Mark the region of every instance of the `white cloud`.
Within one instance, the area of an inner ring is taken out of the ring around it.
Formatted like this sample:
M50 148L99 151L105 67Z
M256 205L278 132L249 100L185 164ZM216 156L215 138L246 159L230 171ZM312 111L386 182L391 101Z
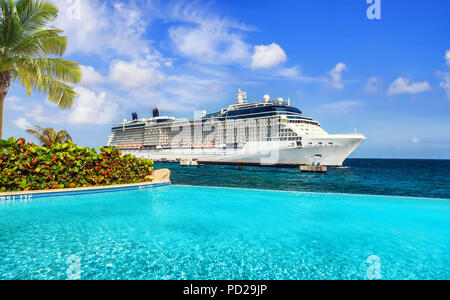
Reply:
M347 70L347 68L345 64L341 62L339 62L332 70L328 72L329 78L329 83L332 89L341 90L345 87L342 81L342 75L343 71Z
M90 86L94 86L103 83L106 79L91 66L81 66L82 76L82 85Z
M24 116L13 122L18 127L31 125L27 122L32 122L33 124L48 123L58 123L58 120L63 121L66 119L58 117L54 112L57 107L49 102L48 102L47 98L42 99L42 100L38 102L32 97L22 98L14 96L8 96L6 99L6 109L11 110L23 112L23 115ZM48 106L48 110L45 114L42 104L43 100ZM26 119L27 123L24 122Z
M283 49L276 43L273 43L269 45L260 45L254 46L254 53L252 57L252 61L251 66L253 68L262 68L269 69L279 65L287 60L287 56Z
M210 101L212 95L218 96L223 92L225 83L223 81L212 78L209 79L192 76L182 75L178 75L169 77L165 90L167 91L167 95L172 100L171 103L177 103L185 108L181 110L195 111L194 110L202 107L205 103Z
M370 94L374 94L378 92L379 89L378 84L380 80L376 77L371 77L368 81L365 87L365 89L366 93Z
M61 110L54 104L50 103L46 97L43 98L41 98L39 102L33 100L33 98L24 99L20 98L19 105L25 108L21 110L24 111L24 117L35 125L40 125L45 123L54 124L59 124L67 122L67 118L68 110Z
M67 120L64 119L61 114L55 115L54 112L56 107L53 105L50 109L50 106L48 110L44 115L44 110L41 104L36 104L26 114L26 118L33 119L35 123L56 123L54 124L61 123Z
M337 114L344 114L349 112L356 108L361 106L363 104L359 101L339 101L337 102L331 103L320 106L320 110L326 111L330 113Z
M301 76L300 70L299 70L298 66L294 66L294 67L287 68L283 68L278 71L277 74L277 75L285 77L289 77L294 78Z
M445 72L447 73L443 73L442 78L443 81L440 84L440 85L445 91L447 95L448 99L450 99L450 72Z
M431 87L428 82L424 81L425 82L411 82L411 80L407 78L399 77L391 84L388 90L388 94L390 95L403 94L407 93L410 94L416 94L421 93L427 91L431 89Z
M53 0L60 12L54 26L63 30L65 35L69 36L68 43L68 53L86 54L109 55L113 53L129 57L133 57L139 55L152 52L150 41L146 40L144 35L148 24L148 15L143 16L144 11L135 7L130 3L125 4L117 2L113 4L97 0L81 0L79 7L75 6L78 1L57 0Z
M16 127L24 129L29 129L32 125L59 124L68 124L72 123L79 124L108 124L116 120L117 114L119 110L119 105L113 101L106 99L106 93L97 93L85 87L76 87L75 90L79 95L75 98L72 108L69 110L61 110L55 105L49 102L46 97L41 98L39 102L32 98L26 99L13 96L8 97L9 104L13 103L12 110L23 111L23 116L13 122ZM12 107L7 107L9 110Z
M16 96L12 95L13 96L7 96L5 100L5 109L10 110L19 111L23 111L27 109L22 100L22 99Z
M151 89L162 83L165 79L165 75L152 66L148 66L147 62L141 61L137 61L127 62L119 60L111 63L109 76L110 80L116 82L123 87L128 88L140 88Z
M6 101L6 109L21 112L23 112L23 117L13 122L17 127L22 128L19 126L26 124L23 120L31 121L34 123L40 123L44 122L53 121L56 119L49 112L44 117L42 105L38 102L32 97L23 98L12 95L13 96L7 96ZM55 108L57 107L52 104L49 104ZM47 101L47 99L44 100Z
M449 65L450 67L450 49L446 51L445 57L447 65Z
M114 121L117 121L117 116L119 109L118 105L106 99L106 93L100 93L98 94L90 90L83 87L77 87L75 90L79 95L75 101L70 113L68 120L70 123L81 124L109 124Z
M282 79L286 78L290 80L307 83L318 82L325 82L328 80L322 76L318 77L305 76L299 66L294 66L292 67L280 67L272 69L268 69L260 75L259 74L256 76L262 80L267 80Z
M419 139L415 137L411 139L411 142L415 144L417 144L421 142L420 139Z
M219 23L224 24L227 28L236 30L245 31L252 31L256 29L243 23L240 23L227 17L222 17L216 14L215 11L216 10L213 3L201 3L193 1L187 0L181 0L179 1L174 1L175 5L169 5L168 14L160 16L164 19L179 22L183 22L195 24L212 23Z
M186 1L181 1L174 6L170 8L170 13L163 18L179 23L182 22L182 25L172 26L169 30L169 36L176 50L182 55L204 64L220 64L249 63L251 54L250 47L244 40L243 32L251 30L249 27L229 19L217 15L209 9L208 5L204 5L200 6Z
M178 52L184 56L192 58L201 63L216 64L226 64L244 62L249 58L249 46L243 40L240 34L231 32L229 27L225 24L218 22L205 21L204 23L192 26L179 26L170 29L169 33L170 37Z
M28 122L28 120L26 118L22 117L18 119L14 121L13 120L14 125L19 128L25 130L32 128L32 124Z

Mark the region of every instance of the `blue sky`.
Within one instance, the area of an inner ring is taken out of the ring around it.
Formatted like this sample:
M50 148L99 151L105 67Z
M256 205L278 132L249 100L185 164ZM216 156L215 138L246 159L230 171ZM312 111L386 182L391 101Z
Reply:
M365 0L310 0L274 1L264 0L216 1L140 1L56 0L61 13L54 26L64 30L70 41L66 57L83 65L84 82L75 88L79 95L71 111L60 111L39 93L28 98L20 85L14 83L6 102L5 136L27 136L24 129L36 124L69 130L75 142L87 146L99 146L106 143L111 126L130 116L135 110L141 118L150 116L153 107L158 106L163 114L179 117L192 117L195 110L215 111L234 102L234 96L238 88L246 89L250 100L260 100L264 94L287 98L307 115L319 120L326 131L336 133L363 132L369 139L351 156L356 157L430 158L450 158L450 19L448 15L450 4L449 0L381 0L381 20L368 20L366 12L369 6Z

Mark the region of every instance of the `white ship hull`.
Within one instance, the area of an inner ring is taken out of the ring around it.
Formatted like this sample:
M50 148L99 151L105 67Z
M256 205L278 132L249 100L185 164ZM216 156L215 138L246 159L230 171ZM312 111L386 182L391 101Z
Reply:
M361 135L341 135L337 136L331 136L327 139L320 139L323 145L308 146L300 147L294 142L249 142L240 148L224 149L219 147L200 149L184 149L178 148L174 149L136 150L124 150L123 153L135 155L136 157L150 159L157 161L166 161L195 160L206 162L216 162L245 163L265 165L283 165L318 164L328 166L341 166L345 160L366 138ZM331 141L334 145L328 145Z

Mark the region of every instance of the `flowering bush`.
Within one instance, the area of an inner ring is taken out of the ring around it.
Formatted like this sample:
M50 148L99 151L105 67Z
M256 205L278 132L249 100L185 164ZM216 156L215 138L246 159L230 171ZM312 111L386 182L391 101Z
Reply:
M120 151L114 148L99 148L100 154L94 149L80 147L70 141L62 144L56 144L49 148L41 147L31 143L26 143L24 139L11 138L6 141L0 139L0 192L11 191L44 190L50 189L69 188L146 182L145 177L153 173L153 160L140 160L131 155L122 156Z

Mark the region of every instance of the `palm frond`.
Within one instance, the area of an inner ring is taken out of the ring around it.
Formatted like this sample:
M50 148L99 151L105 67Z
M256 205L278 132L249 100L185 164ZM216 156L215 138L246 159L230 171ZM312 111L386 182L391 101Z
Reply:
M9 48L17 43L22 38L23 34L23 30L20 18L18 14L15 2L12 0L0 0L0 11L2 12L0 26L0 30L2 37L2 44L0 45L4 50L7 54Z
M23 56L14 58L17 71L15 73L14 80L20 80L29 93L33 90L40 92L44 92L49 97L49 101L56 104L63 109L70 108L77 94L72 87L63 82L76 83L81 81L81 72L78 63L65 61L58 58L39 58L35 59Z
M26 132L32 135L39 140L42 146L47 146L51 143L50 142L49 138L45 129L40 126L35 125L37 126L34 127L38 129L39 130L29 129Z
M49 137L50 143L52 144L56 142L56 134L54 129L52 128L46 128L47 133Z
M50 77L56 80L60 80L68 83L75 84L81 82L82 77L81 70L77 62L67 61L60 58L37 58L36 61L38 65L46 76Z
M67 141L72 139L68 132L65 130L61 130L56 134L56 138L55 141L59 143L63 143Z
M63 31L55 29L47 29L38 31L19 42L12 50L11 48L11 53L17 55L23 55L31 57L36 57L59 56L59 57L63 55L66 49L67 37L62 36L58 35Z
M51 3L47 1L20 0L19 0L16 4L17 12L20 17L21 24L24 31L27 34L33 33L45 27L51 23L56 19L58 14L58 10L56 6Z
M58 143L63 143L69 140L71 140L71 136L69 134L66 130L62 130L57 132L52 128L44 128L40 126L36 125L35 126L36 129L28 129L27 132L37 138L40 142L42 146L51 147L53 144Z
M11 62L8 62L9 65L14 65L19 71L19 75L22 71L37 78L44 76L50 77L56 80L60 80L66 82L74 84L81 82L82 75L81 70L78 63L69 61L59 58L30 58L29 56L21 55L22 56L17 56L11 59Z
M43 82L42 86L38 90L39 92L43 92L48 95L48 98L50 102L57 104L59 108L63 109L67 109L71 107L75 98L78 94L74 90L73 88L62 82L58 81L46 76L43 78Z

